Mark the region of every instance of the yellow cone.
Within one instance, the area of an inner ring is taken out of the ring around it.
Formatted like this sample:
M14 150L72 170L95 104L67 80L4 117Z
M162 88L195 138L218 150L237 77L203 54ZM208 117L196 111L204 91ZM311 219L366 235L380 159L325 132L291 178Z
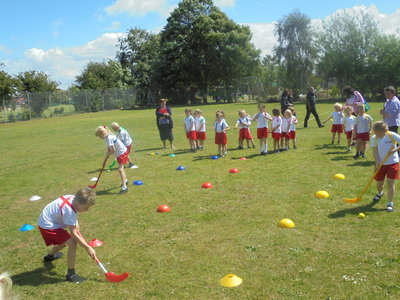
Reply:
M221 279L220 282L221 285L227 287L235 287L239 286L242 282L242 279L239 277L233 274L228 274L228 275Z
M283 228L289 228L287 229L293 228L295 227L295 223L291 220L286 218L284 219L283 219L278 223L278 227Z
M364 213L359 213L358 217L361 219L365 218L366 217Z
M329 197L329 193L325 191L319 191L315 193L315 197L322 199L323 198L327 198Z
M342 174L336 174L335 176L334 174L334 179L341 180L345 180L345 176Z

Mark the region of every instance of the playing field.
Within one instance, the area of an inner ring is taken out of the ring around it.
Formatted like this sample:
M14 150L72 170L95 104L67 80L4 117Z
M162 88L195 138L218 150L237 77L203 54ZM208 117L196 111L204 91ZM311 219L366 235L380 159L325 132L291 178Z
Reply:
M10 271L14 282L13 291L23 299L400 299L399 271L400 266L398 229L400 224L398 212L386 213L386 196L374 208L370 203L375 191L371 189L359 204L353 205L342 202L343 197L355 197L366 183L373 172L371 148L367 150L367 159L354 161L351 155L345 153L344 139L341 146L330 145L330 122L322 130L311 119L308 130L302 126L306 106L298 104L298 149L276 155L258 156L258 141L256 149L236 150L238 131L230 130L228 144L229 152L226 158L211 161L210 156L217 153L212 126L216 109L224 109L229 126L234 127L238 109L246 109L252 116L257 110L256 104L229 104L220 106L213 105L201 107L208 122L208 137L204 151L190 154L183 130L184 107L172 107L177 148L175 157L169 157L170 150L162 150L155 122L154 110L100 112L0 125L0 234L0 272ZM90 212L79 215L82 234L88 239L97 238L105 243L95 251L109 270L118 274L129 271L130 277L118 285L107 282L100 270L82 248L78 249L76 272L88 280L80 286L65 282L66 257L54 262L53 269L45 268L41 260L47 250L35 223L44 205L64 194L73 194L80 188L92 184L89 179L97 176L105 153L105 142L94 137L94 129L99 125L108 124L117 120L134 138L134 161L140 168L126 170L130 182L128 194L118 195L120 182L117 169L104 173L97 188L97 202ZM219 285L219 280L230 272L244 279L241 286L229 289ZM296 224L295 229L280 229L277 225L282 218L291 218ZM326 119L332 110L332 104L318 104L321 119ZM313 194L321 189L330 193L330 199L316 199ZM156 213L159 204L167 204L172 208L169 213ZM371 115L378 120L380 104L372 104ZM34 225L34 230L20 233L19 228L26 223ZM336 172L346 175L345 181L332 180ZM215 186L211 189L202 189L201 184L208 181ZM42 196L42 200L34 202L27 200L34 195ZM144 186L131 185L134 180L143 180ZM239 174L229 174L230 168L239 168ZM180 165L186 166L185 172L175 170ZM367 214L365 219L358 219L359 212ZM277 105L267 104L268 113ZM273 144L269 138L269 150ZM153 152L159 155L146 155Z

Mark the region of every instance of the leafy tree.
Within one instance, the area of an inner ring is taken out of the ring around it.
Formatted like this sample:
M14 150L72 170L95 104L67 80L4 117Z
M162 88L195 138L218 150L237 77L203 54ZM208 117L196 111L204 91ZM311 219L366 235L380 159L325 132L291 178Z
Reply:
M4 110L8 107L10 107L11 103L12 95L16 93L19 87L19 82L9 74L2 70L0 70L0 108L1 106L3 111Z
M313 71L313 68L317 54L317 50L315 46L314 33L311 26L311 19L299 11L296 10L287 16L283 17L275 26L275 34L278 39L278 44L274 50L276 56L284 68L283 79L284 86L294 89L301 89L309 83L309 79Z

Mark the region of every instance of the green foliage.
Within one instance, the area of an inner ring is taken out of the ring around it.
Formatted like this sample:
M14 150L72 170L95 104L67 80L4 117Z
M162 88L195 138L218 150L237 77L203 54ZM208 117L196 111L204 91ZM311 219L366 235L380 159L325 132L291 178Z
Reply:
M8 122L12 123L16 122L16 117L14 113L9 113L7 118L8 120Z
M4 110L12 105L11 96L18 90L19 86L19 81L14 78L3 70L0 70L0 107Z

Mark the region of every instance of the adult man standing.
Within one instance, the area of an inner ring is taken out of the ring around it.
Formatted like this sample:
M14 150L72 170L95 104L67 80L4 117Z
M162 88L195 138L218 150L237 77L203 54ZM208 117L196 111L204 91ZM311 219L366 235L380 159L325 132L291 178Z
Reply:
M400 125L400 102L398 98L396 96L396 91L394 87L393 86L389 86L384 89L384 93L386 98L387 99L383 109L380 112L383 117L385 122L388 126L389 127L389 131L397 133Z
M308 128L308 121L311 113L312 114L313 114L317 123L320 128L325 126L323 125L322 125L318 114L316 110L316 97L315 90L313 87L309 87L311 88L308 88L308 92L306 98L306 111L307 109L306 116L304 122L304 128Z

